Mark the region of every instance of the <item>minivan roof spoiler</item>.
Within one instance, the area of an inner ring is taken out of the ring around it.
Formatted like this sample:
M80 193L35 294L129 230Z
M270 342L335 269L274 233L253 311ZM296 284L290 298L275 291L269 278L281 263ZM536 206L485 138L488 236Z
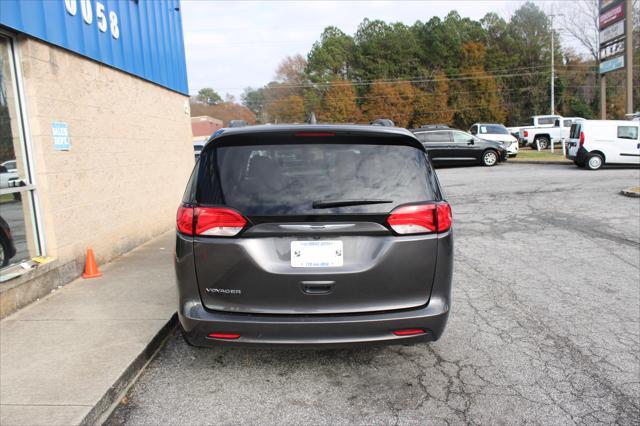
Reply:
M222 132L215 134L210 138L211 144L207 143L207 146L212 145L234 145L239 136L246 136L252 139L262 137L271 138L279 134L283 136L298 137L302 137L309 136L305 142L317 142L312 137L349 136L360 136L364 137L368 136L383 139L395 139L405 144L419 149L425 151L424 147L416 137L410 132L404 128L394 127L362 125L311 125L307 124L293 125L288 124L286 125L261 125L238 128L227 128Z

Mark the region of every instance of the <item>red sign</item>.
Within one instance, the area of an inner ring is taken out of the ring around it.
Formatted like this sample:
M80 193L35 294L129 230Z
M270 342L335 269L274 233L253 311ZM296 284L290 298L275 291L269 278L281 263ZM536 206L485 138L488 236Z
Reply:
M625 12L624 3L619 3L619 4L603 13L599 17L599 26L601 30L621 19L625 17Z

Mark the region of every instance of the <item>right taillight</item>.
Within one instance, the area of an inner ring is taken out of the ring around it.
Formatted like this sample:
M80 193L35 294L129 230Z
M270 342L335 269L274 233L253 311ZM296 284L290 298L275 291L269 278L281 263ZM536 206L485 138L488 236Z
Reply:
M399 207L392 211L387 220L390 227L397 233L402 235L440 232L444 232L451 228L452 218L450 205L445 202L434 204L425 204L405 206Z
M585 141L585 137L584 132L581 131L580 134L579 142L579 146L581 147L583 146Z
M234 210L226 208L202 207L192 207L180 206L177 215L177 228L179 232L189 235L210 236L235 236L244 228L247 222L243 216Z
M528 131L525 130L523 134L524 134L524 137L528 137Z

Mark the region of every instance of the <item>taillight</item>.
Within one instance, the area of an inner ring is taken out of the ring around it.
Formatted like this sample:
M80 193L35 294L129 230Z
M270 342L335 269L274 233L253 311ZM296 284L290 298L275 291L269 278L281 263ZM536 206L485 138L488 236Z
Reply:
M195 235L212 236L235 236L243 229L246 224L246 220L237 212L231 209L223 208L195 207L194 211L195 231Z
M193 235L193 207L186 207L181 205L178 209L177 214L177 228L179 232L189 235Z
M234 339L238 339L241 335L237 333L210 333L206 336L210 338L223 339L228 339L232 340Z
M398 234L414 234L438 232L445 232L451 227L452 219L451 210L449 204L445 203L402 206L392 211L387 220L391 228Z
M422 334L426 333L424 329L404 329L402 330L397 330L393 331L393 334L397 336L409 336Z
M581 131L580 134L579 142L579 146L581 147L583 146L585 141L585 137L584 132Z
M180 206L177 213L177 228L179 232L189 235L218 236L235 236L243 229L246 224L246 220L237 212L228 208L190 207Z
M528 137L528 131L525 130L523 134L524 134L524 137Z

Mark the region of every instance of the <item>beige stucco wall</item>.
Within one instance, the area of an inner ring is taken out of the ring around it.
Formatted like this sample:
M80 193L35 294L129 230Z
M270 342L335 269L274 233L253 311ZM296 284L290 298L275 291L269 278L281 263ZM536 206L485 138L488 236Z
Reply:
M194 163L190 120L187 97L149 82L39 41L22 37L17 42L22 69L28 122L34 152L36 180L46 239L47 254L65 262L83 257L88 246L93 247L99 262L103 262L175 226L175 213ZM54 120L68 123L71 140L71 151L54 151L51 129Z

